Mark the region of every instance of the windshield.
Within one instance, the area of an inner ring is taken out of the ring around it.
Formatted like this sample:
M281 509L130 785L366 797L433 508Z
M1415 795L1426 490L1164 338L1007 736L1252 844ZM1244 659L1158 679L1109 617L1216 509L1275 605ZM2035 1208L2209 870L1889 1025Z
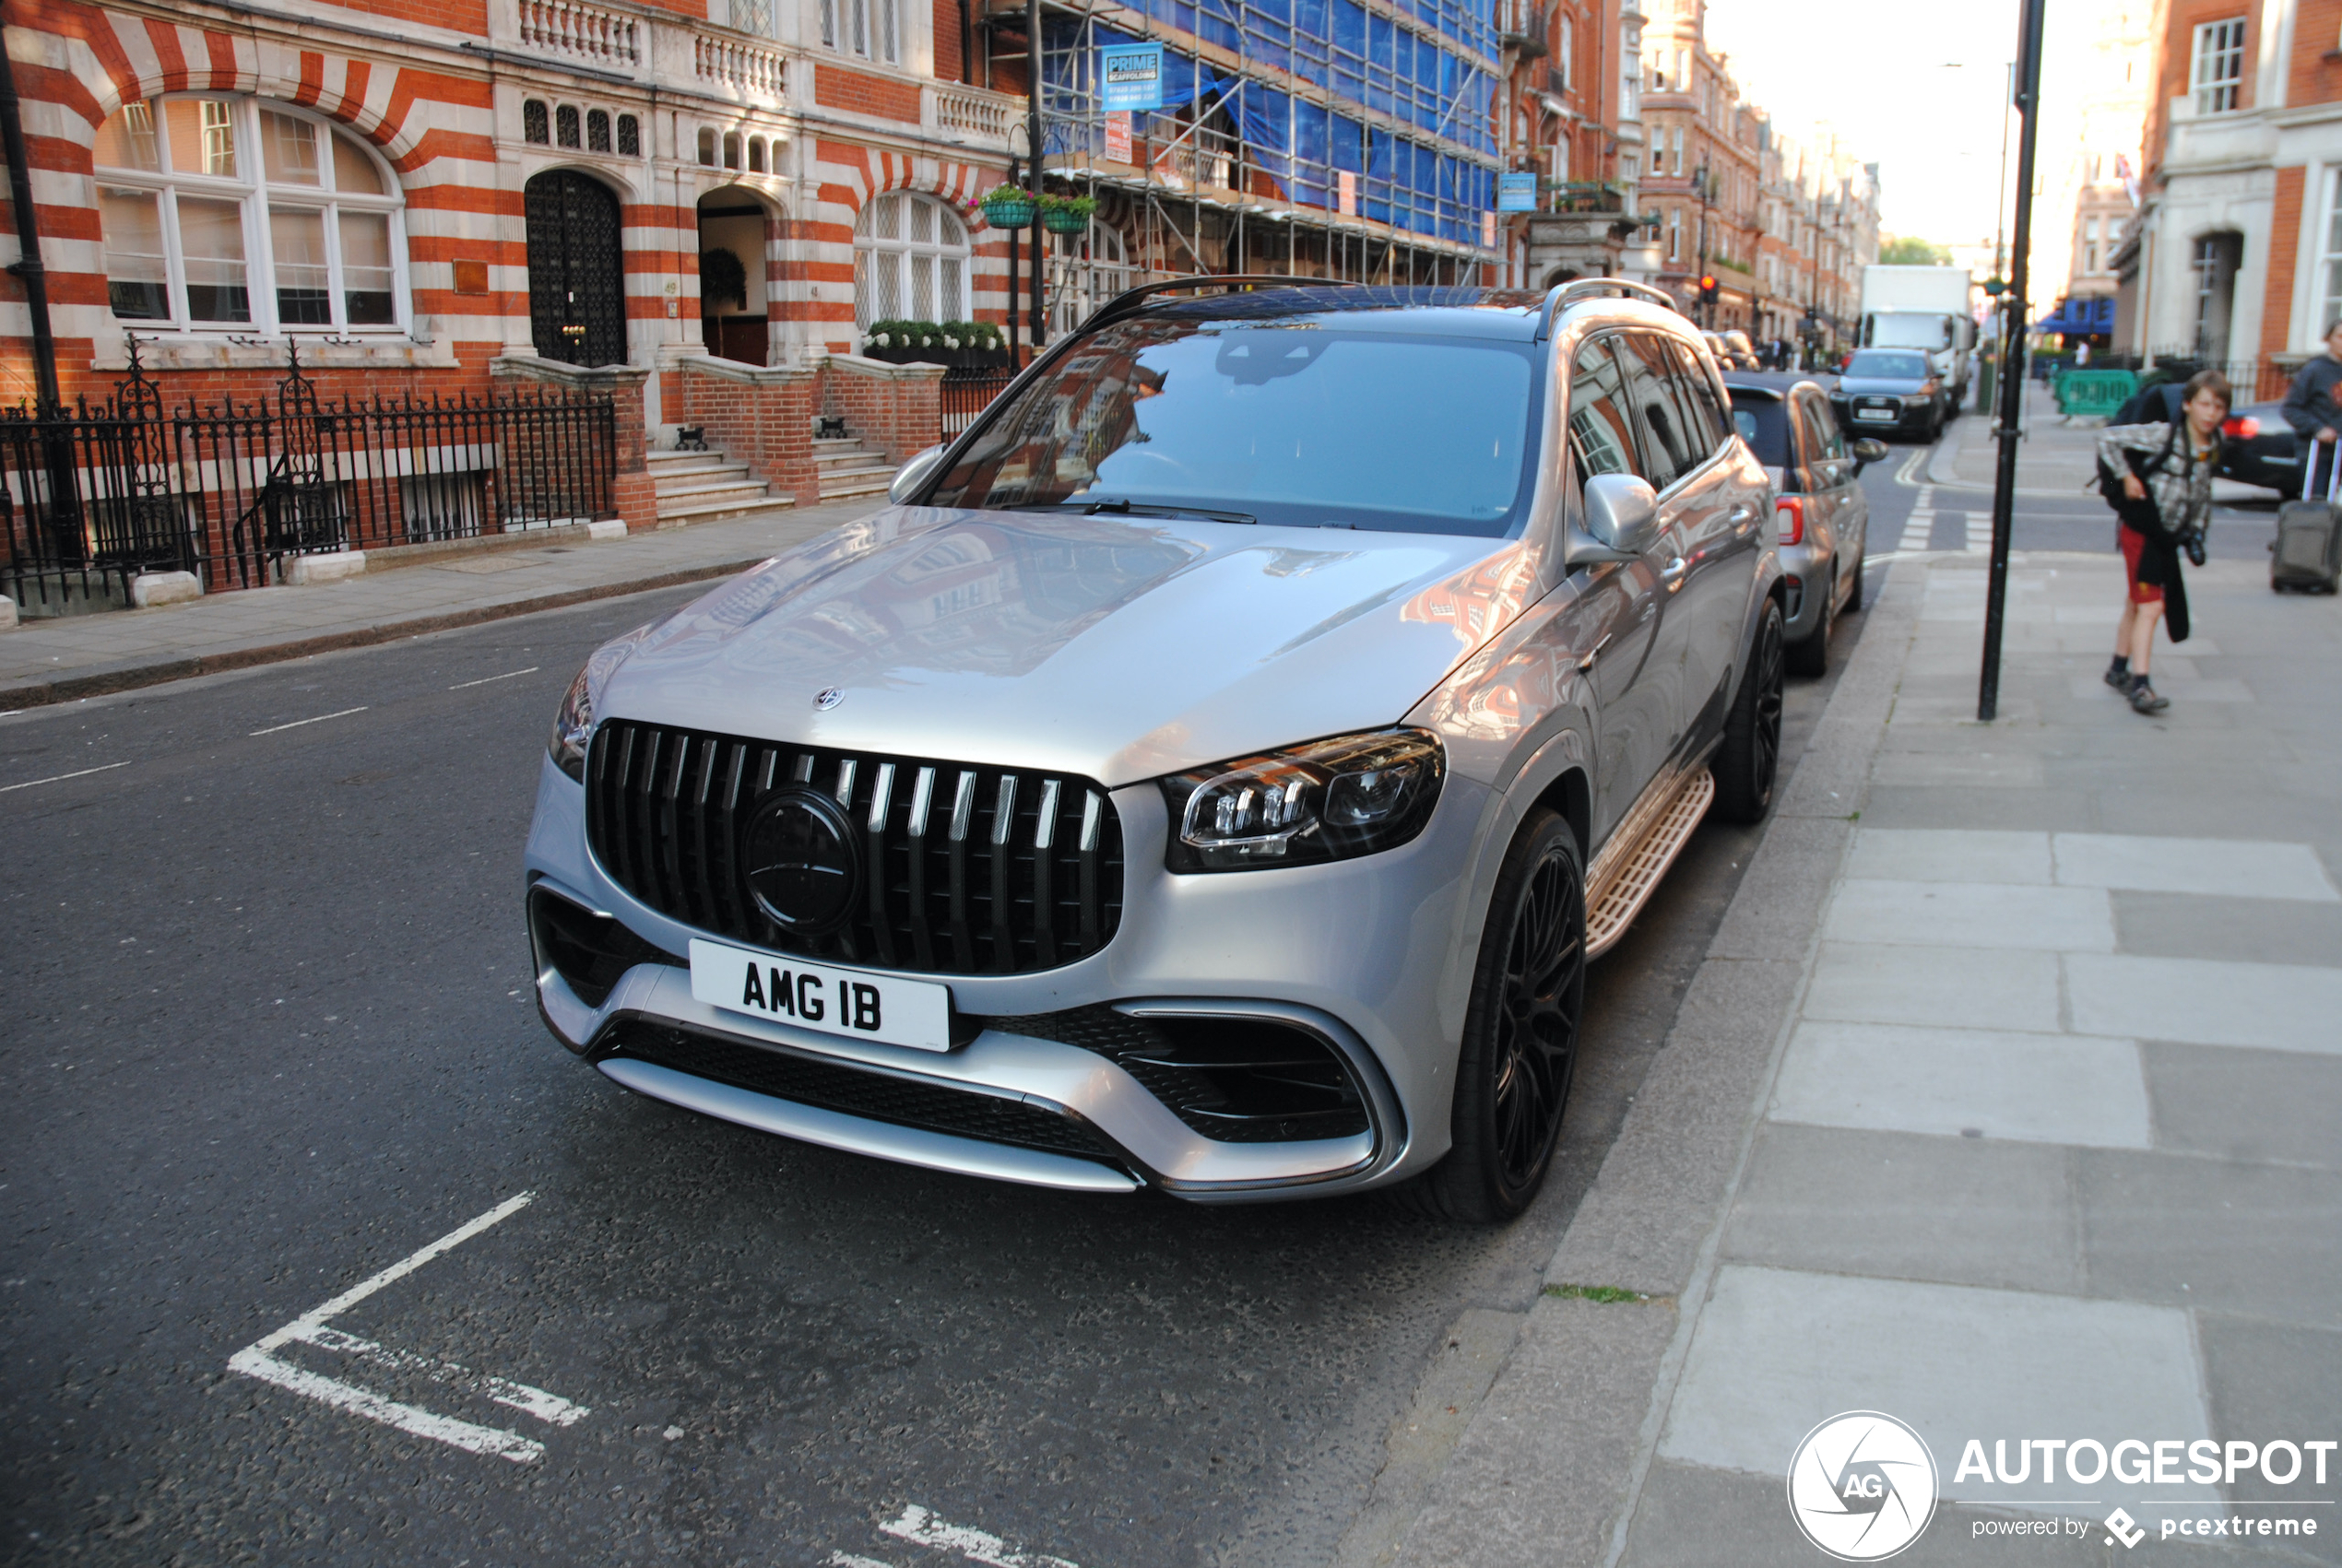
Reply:
M1269 524L1502 536L1527 495L1534 385L1532 345L1377 329L1370 320L1289 318L1271 322L1140 319L1114 323L1084 340L1036 382L989 412L975 442L929 493L927 504L987 509L1031 507L1197 513Z
M1863 351L1854 355L1846 371L1846 376L1890 379L1923 380L1932 372L1926 359L1922 354Z

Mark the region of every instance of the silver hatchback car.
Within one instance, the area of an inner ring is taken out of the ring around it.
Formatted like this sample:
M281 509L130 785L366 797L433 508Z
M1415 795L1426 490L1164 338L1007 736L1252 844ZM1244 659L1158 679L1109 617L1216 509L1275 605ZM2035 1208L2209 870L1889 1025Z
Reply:
M1778 544L1785 583L1784 607L1788 668L1793 674L1817 678L1827 673L1830 638L1838 614L1858 612L1863 605L1868 508L1858 478L1865 466L1889 455L1886 444L1873 436L1848 440L1836 420L1826 392L1816 383L1790 375L1726 374L1734 420L1745 442L1766 466L1774 485Z
M557 715L526 856L540 1010L555 1035L620 1085L749 1127L917 1165L1070 1189L1243 1201L1414 1182L1426 1207L1474 1221L1519 1213L1549 1168L1577 1057L1587 964L1620 936L1706 809L1753 821L1768 809L1779 749L1784 627L1770 489L1697 333L1652 289L1593 279L1537 295L1216 277L1156 286L1118 299L1043 356L958 440L905 466L888 510L804 544L593 654Z

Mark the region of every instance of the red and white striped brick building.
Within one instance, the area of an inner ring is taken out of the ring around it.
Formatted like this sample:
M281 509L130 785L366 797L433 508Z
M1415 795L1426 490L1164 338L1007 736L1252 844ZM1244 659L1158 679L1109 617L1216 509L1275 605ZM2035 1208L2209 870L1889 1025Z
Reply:
M268 6L17 0L4 13L30 153L64 393L102 395L124 367L129 332L172 401L265 393L281 374L290 338L327 393L483 390L496 360L621 363L643 372L643 425L654 439L684 419L683 367L710 353L801 372L857 346L856 314L1001 320L1007 304L1007 243L969 211L972 198L1005 175L1007 134L1023 99L963 85L958 0L273 0ZM20 283L0 276L0 404L31 397L30 325ZM743 297L711 306L720 342L703 333L701 255L730 248L744 265ZM0 228L0 258L17 258L14 213Z

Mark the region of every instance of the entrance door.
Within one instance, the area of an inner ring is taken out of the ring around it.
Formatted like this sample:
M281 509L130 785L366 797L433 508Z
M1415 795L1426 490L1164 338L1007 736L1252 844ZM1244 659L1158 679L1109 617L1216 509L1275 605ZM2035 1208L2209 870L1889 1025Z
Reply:
M534 176L525 187L526 247L534 347L540 356L588 367L624 363L627 360L619 201L609 188L584 174L558 170Z

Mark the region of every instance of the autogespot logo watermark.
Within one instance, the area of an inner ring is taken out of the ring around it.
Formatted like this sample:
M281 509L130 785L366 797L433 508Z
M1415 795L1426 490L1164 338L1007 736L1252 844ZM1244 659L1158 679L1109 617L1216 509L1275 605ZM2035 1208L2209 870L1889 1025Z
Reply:
M1803 1439L1792 1458L1787 1485L1789 1505L1799 1528L1818 1550L1843 1562L1874 1562L1896 1555L1921 1535L1934 1514L1937 1497L1937 1471L1930 1450L1915 1431L1897 1419L1875 1411L1849 1411L1822 1421Z

